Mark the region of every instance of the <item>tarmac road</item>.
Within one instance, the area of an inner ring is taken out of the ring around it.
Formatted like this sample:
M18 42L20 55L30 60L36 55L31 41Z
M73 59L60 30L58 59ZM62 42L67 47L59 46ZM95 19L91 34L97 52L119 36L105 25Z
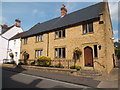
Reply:
M3 69L3 74L2 79L3 77L2 84L2 88L83 88L80 90L88 88L87 86L78 85L64 82L59 81L45 78L31 75L20 73L10 71L4 70Z

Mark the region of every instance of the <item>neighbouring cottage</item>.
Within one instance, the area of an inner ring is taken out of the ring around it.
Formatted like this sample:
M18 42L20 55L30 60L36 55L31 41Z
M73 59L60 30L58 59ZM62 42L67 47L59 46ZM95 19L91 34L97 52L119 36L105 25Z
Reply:
M22 35L26 33L28 31L24 31L24 32L19 33L14 36L13 37L9 39L9 50L11 51L8 51L8 58L6 59L10 60L11 59L10 54L11 53L13 53L14 56L13 59L16 63L17 64L18 64L20 57L20 51L21 39Z
M67 10L65 6L66 5L62 5L61 12L61 16L45 22L41 23L39 23L34 26L26 33L22 36L21 51L21 59L24 59L23 53L26 52L29 54L29 59L35 60L37 56L50 56L52 60L71 60L75 58L74 55L77 51L73 51L76 49L80 50L81 55L76 57L78 58L77 59L76 64L81 66L82 68L87 69L92 69L97 70L103 72L107 72L109 73L113 67L114 48L114 44L112 39L113 35L112 26L111 22L109 9L108 4L108 2L101 2L96 4L79 10L71 13L67 14Z
M13 59L14 59L13 55L15 55L13 51L12 52L12 47L11 49L8 47L11 47L10 40L12 37L19 33L23 32L23 31L20 25L21 21L18 19L16 19L15 22L15 24L10 27L9 28L6 24L2 25L1 26L0 41L1 45L0 46L0 63L3 63L3 59L9 61L7 60L11 58L9 58L9 53L11 53ZM16 52L19 51L17 50L21 48L16 48ZM17 45L20 46L20 44Z

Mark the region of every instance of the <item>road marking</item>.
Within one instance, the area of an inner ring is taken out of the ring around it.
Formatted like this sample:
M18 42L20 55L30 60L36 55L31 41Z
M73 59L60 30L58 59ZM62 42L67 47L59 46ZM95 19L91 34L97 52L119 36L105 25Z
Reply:
M22 73L19 73L19 74L27 76L30 76L36 78L47 80L60 83L69 85L74 86L81 88L87 89L85 88L91 88L86 86L80 85L79 85L68 83L56 80L49 79L37 76L30 75Z

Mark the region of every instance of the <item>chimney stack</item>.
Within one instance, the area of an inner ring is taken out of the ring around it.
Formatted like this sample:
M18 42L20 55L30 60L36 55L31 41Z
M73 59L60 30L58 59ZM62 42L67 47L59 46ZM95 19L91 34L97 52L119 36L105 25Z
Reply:
M20 27L21 21L19 19L15 19L15 25L16 27Z
M63 17L67 14L67 10L65 5L63 4L62 3L61 13L61 17Z

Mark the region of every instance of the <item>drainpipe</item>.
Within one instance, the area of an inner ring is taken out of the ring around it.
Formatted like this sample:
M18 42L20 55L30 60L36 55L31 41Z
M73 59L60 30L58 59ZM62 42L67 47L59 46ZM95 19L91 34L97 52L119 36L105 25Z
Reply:
M47 40L48 38L47 43L47 56L49 56L49 33L47 33L47 38L48 36Z

